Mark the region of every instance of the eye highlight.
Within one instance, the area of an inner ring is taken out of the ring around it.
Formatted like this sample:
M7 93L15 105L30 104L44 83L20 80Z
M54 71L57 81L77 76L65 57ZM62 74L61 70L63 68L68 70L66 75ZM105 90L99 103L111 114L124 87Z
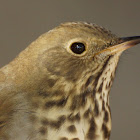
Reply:
M70 47L71 51L76 54L82 54L86 49L85 45L84 44L79 42L77 42L73 43Z

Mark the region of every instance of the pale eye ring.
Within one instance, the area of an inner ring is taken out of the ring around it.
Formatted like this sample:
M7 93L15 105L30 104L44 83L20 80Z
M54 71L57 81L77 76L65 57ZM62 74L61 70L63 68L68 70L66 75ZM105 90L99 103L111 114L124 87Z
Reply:
M86 52L86 48L84 44L80 42L77 42L73 43L70 47L71 51L76 54L82 54L85 50Z

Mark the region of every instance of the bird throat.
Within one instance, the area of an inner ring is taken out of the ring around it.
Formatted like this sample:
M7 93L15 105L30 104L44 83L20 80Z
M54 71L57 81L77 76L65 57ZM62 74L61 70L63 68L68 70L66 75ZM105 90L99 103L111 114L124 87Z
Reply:
M111 129L111 114L109 104L109 93L114 77L117 64L119 59L119 55L113 55L107 59L102 68L96 69L93 74L89 74L89 76L83 80L84 85L79 85L80 94L75 94L75 90L71 90L71 94L68 95L66 94L59 96L54 95L54 98L52 95L51 97L43 93L39 93L39 97L33 99L35 111L36 111L36 115L32 116L33 123L35 123L36 128L35 128L38 133L38 137L43 139L52 140L50 139L61 140L109 140ZM37 99L38 105L35 104ZM37 107L41 105L43 107Z

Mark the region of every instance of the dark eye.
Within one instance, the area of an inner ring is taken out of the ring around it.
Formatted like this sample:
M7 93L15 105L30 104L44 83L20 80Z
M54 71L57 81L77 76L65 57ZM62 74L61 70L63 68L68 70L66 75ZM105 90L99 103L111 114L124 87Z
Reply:
M80 54L84 52L85 50L85 45L83 43L77 42L75 44L74 42L71 46L71 50L76 54Z

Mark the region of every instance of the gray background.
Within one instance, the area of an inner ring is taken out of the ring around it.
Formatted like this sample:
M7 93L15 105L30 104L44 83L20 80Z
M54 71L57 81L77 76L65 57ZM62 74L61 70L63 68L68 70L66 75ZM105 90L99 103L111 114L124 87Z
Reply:
M0 67L1 67L8 63L22 50L29 44L34 40L41 34L51 29L59 24L59 23L67 21L86 21L95 23L103 26L109 29L114 33L120 36L125 36L140 35L140 0L115 0L117 1L109 0L48 0L0 0ZM122 55L117 72L117 75L111 91L111 101L112 115L113 127L111 136L111 140L136 140L140 139L140 61L140 45L137 45L137 47L132 48L127 51Z

